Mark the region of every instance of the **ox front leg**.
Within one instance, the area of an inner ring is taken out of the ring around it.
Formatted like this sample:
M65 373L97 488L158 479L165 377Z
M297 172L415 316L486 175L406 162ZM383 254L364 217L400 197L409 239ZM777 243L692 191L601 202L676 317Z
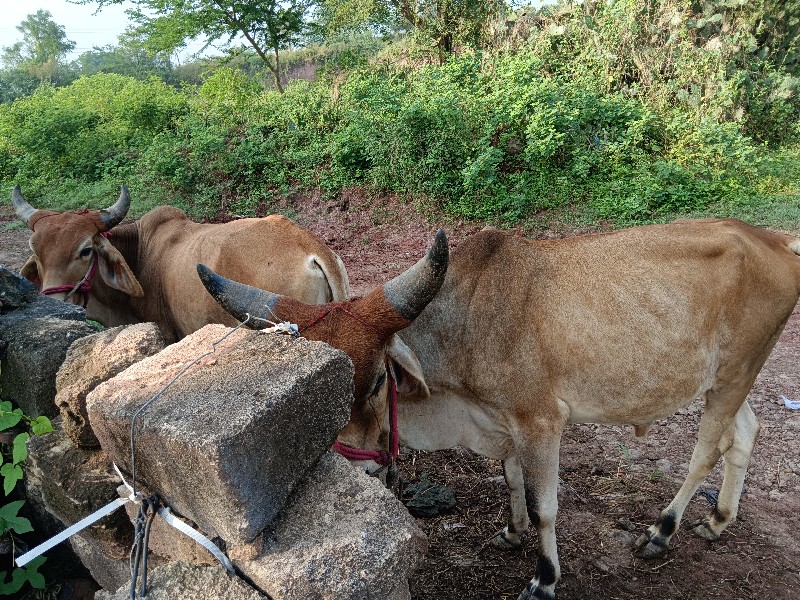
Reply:
M527 511L523 472L518 456L511 456L503 461L504 474L510 495L510 513L508 525L497 534L492 540L494 545L502 548L517 549L521 547L521 535L527 531L530 525Z
M525 477L525 496L531 525L538 530L538 555L535 575L520 595L518 600L556 600L555 587L560 578L560 565L558 560L555 527L557 504L559 453L562 423L557 424L550 422L531 435L526 435L525 445L517 444L518 454Z
M705 411L700 422L697 442L694 448L687 477L682 486L670 504L660 515L658 519L637 541L635 545L636 555L642 558L653 558L661 555L668 550L671 538L678 529L684 512L689 502L704 479L733 442L734 421L744 396L739 394L725 394L712 390L706 393ZM741 474L740 482L744 475L746 462ZM725 489L728 494L732 493L731 489ZM737 457L737 462L741 462L741 457ZM738 467L731 467L738 472ZM746 414L742 419L748 420Z
M718 540L723 530L736 519L740 497L747 469L760 427L757 419L746 401L737 413L734 424L723 438L720 446L725 466L723 481L715 508L710 515L694 524L693 533L710 541Z

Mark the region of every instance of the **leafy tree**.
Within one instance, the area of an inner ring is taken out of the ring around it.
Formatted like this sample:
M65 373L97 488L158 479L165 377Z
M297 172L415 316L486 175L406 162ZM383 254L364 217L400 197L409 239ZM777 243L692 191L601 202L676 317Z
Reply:
M40 82L60 83L59 79L63 79L66 75L63 62L66 57L75 47L75 42L67 39L64 27L55 23L52 19L52 14L48 11L39 9L36 13L28 15L26 19L16 27L19 32L23 34L23 40L2 49L2 62L7 68L26 72Z
M481 48L487 44L491 25L499 15L505 11L506 3L502 0L325 0L319 12L319 24L322 29L332 33L353 30L375 30L394 26L414 32L423 43L437 51L441 63L461 46Z
M255 51L272 74L277 89L283 92L280 76L280 51L290 48L300 40L305 28L305 16L315 0L130 0L136 7L127 12L137 24L136 32L144 35L150 49L171 52L185 46L187 40L204 38L207 46L219 41L234 56L249 46ZM126 0L78 0L80 4L98 3L99 7L121 3Z
M18 98L29 95L36 89L39 84L38 80L25 71L17 69L4 69L0 71L0 103L10 102Z
M100 73L113 73L130 76L142 80L154 75L166 81L172 80L173 65L169 53L165 52L153 52L147 49L143 40L131 32L127 32L118 37L118 45L108 45L104 47L95 47L91 50L83 53L79 56L77 61L82 75L88 76Z

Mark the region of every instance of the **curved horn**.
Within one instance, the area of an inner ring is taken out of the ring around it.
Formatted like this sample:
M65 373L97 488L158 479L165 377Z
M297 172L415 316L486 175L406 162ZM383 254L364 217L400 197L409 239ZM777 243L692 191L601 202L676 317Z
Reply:
M30 219L38 210L27 202L21 193L21 189L19 185L16 185L12 191L12 201L16 212L19 218L28 225Z
M131 202L129 192L126 186L122 184L120 195L116 203L107 209L100 210L100 217L108 230L119 224L126 215L130 207Z
M248 314L261 320L254 323L247 323L252 329L262 329L270 325L269 321L277 320L273 310L275 306L282 296L251 286L230 280L219 275L203 264L197 264L197 270L201 280L208 291L221 307L239 321L245 321Z
M448 265L449 256L447 238L443 229L439 229L437 233L433 244L426 255L410 268L384 285L384 291L386 299L398 313L408 320L412 320L417 317L438 292L444 280Z

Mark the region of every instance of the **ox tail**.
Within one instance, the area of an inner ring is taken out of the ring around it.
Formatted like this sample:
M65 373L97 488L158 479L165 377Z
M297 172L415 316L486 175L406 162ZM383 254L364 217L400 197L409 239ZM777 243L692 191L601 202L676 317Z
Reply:
M332 254L336 263L330 264L332 260L315 255L309 256L307 264L309 269L313 271L321 271L326 282L328 294L327 302L340 302L349 300L351 295L349 280L344 264L338 255Z

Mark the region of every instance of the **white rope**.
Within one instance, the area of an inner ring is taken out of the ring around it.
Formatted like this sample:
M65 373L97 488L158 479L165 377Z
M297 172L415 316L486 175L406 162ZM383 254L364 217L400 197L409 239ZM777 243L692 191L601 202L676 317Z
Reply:
M30 550L26 553L16 558L15 562L19 568L23 566L48 550L94 523L100 519L112 513L118 508L132 500L130 498L119 498L104 506L48 540Z
M224 566L229 573L234 574L234 567L227 557L210 539L175 516L168 507L160 507L157 513L170 525L183 533L204 547Z
M193 539L207 549L230 573L234 572L233 566L229 560L215 544L208 538L176 517L171 511L169 507L160 507L158 513L165 521L173 527ZM133 488L125 479L115 463L113 466L123 483L130 493L129 499L137 496L142 497L140 493L134 493Z

